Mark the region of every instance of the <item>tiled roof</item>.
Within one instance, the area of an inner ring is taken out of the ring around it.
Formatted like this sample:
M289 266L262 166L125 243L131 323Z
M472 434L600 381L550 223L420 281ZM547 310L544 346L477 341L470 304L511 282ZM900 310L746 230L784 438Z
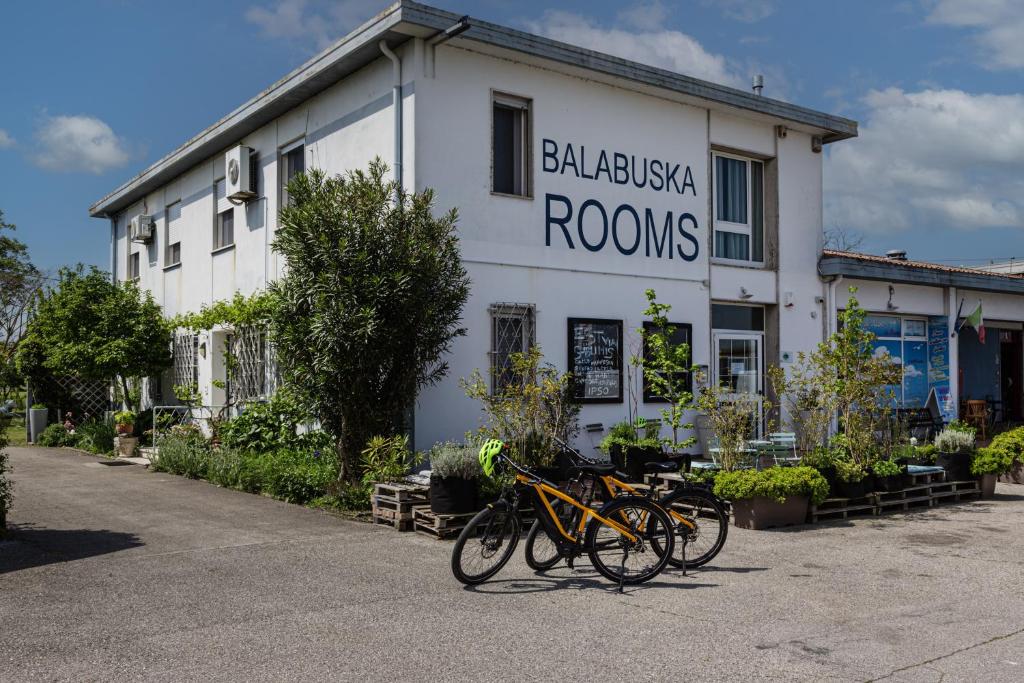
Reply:
M985 276L1007 279L1016 281L1024 279L1024 274L1009 274L993 272L970 267L946 265L923 261L894 259L889 257L846 251L824 249L823 258L833 258L852 259L869 263L877 263L889 266L919 269L947 273L955 273Z

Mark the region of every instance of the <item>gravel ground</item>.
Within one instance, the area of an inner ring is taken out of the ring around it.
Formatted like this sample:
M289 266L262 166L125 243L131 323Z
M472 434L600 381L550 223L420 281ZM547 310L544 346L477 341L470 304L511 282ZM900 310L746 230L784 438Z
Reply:
M525 566L520 551L495 580L475 589L462 588L449 573L451 544L407 534L131 466L109 467L90 457L58 450L11 448L16 490L12 540L0 542L0 680L340 680L623 679L660 680L1024 681L1024 486L999 485L995 499L782 531L754 532L733 528L716 564L685 576L667 571L654 581L619 594L587 565L536 575Z

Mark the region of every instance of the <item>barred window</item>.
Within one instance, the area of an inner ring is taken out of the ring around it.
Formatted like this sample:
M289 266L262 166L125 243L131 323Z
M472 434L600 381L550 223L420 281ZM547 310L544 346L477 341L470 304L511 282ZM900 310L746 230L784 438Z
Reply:
M511 361L512 354L526 352L535 345L535 308L534 304L509 303L498 303L490 306L492 337L490 356L492 384L492 394L496 394L516 380Z
M266 330L259 326L242 326L229 336L227 342L231 352L231 365L229 369L228 394L231 401L239 402L262 399L268 397L267 366L268 349Z
M198 385L198 357L199 335L188 332L179 332L175 334L173 345L173 383L175 387L192 387Z

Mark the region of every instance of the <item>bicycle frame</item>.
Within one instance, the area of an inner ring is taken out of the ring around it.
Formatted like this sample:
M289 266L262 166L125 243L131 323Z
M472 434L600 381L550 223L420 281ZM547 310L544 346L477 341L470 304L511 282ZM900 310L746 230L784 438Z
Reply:
M634 486L611 475L604 475L599 477L609 495L614 498L617 494L617 490L622 490L634 495L644 495L634 487ZM692 530L696 530L696 525L674 510L669 508L664 508L671 518L679 522L688 527Z
M589 516L611 528L631 542L636 542L639 538L620 524L599 514L591 508L543 481L529 477L517 471L516 476L516 481L521 484L532 488L544 508L548 519L563 538L569 542L577 545L585 529ZM582 511L578 525L574 531L578 535L574 536L569 531L565 529L554 510L546 494L548 494Z

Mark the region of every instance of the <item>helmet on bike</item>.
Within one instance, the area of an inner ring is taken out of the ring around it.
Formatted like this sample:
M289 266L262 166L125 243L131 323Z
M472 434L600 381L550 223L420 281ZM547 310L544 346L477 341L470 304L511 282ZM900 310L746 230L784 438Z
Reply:
M484 473L487 477L492 477L495 473L496 469L497 459L506 445L501 441L497 439L489 439L481 446L478 458Z

